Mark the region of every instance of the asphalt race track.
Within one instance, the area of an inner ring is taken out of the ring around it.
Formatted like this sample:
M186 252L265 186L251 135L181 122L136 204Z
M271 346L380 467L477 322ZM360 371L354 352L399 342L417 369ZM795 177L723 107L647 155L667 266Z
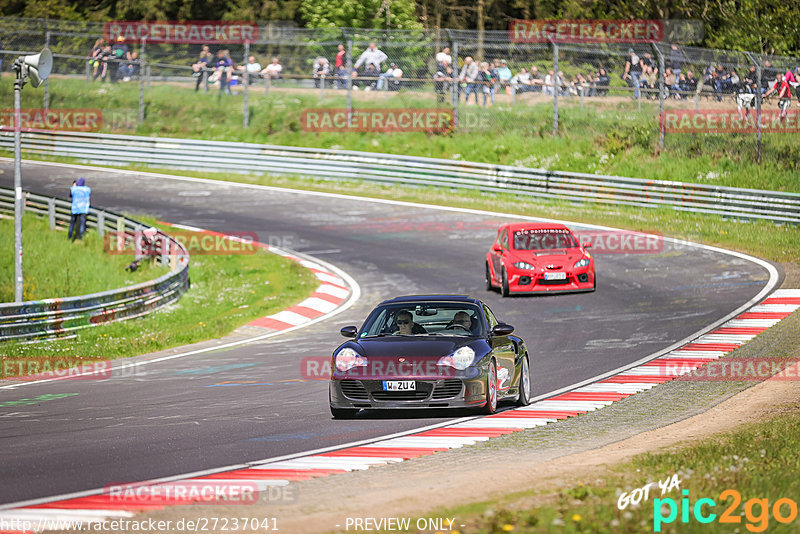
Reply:
M677 342L735 310L759 292L768 280L767 270L751 262L714 251L668 243L656 254L596 254L598 291L588 294L502 299L498 293L486 293L483 284L484 257L503 218L215 183L202 183L26 163L22 166L24 189L65 198L72 180L83 175L93 190L92 205L223 232L257 232L261 241L315 255L348 272L360 285L363 297L351 308L333 319L253 344L150 364L134 376L114 376L110 379L51 382L0 391L0 504L102 487L109 484L151 479L337 445L439 423L457 414L442 412L377 414L348 421L334 421L329 414L325 381L301 381L301 359L310 356L327 356L343 340L337 331L341 326L360 323L375 303L400 294L437 293L468 294L485 299L500 319L514 325L531 348L534 395L543 394L633 362ZM10 406L3 403L48 394L70 394L33 405ZM13 163L1 161L0 185L13 186Z

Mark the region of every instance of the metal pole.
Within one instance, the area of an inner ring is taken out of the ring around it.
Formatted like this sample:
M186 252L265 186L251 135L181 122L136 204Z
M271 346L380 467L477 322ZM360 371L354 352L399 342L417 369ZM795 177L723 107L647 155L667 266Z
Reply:
M325 85L326 81L326 77L323 73L321 76L320 85L320 101L324 100Z
M663 150L665 138L665 112L664 108L666 96L665 93L665 76L664 78L665 66L664 57L658 48L655 43L651 43L652 47L658 58L659 70L659 74L658 78L659 82L659 151Z
M140 124L144 121L145 113L145 82L146 84L145 64L146 38L142 40L140 51L140 56L139 60L140 72L140 82L138 120Z
M761 159L762 149L761 143L762 139L761 118L762 106L763 99L761 90L762 86L762 69L761 64L751 53L747 52L747 55L751 62L756 66L757 82L756 92L755 96L756 100L756 162L760 163Z
M44 100L44 104L43 106L46 114L49 110L49 77L45 81ZM50 32L51 31L47 30L45 36L45 47L49 49L50 47ZM46 18L45 23L46 25Z
M249 124L249 73L246 66L249 65L250 45L249 41L246 41L244 47L244 62L245 66L244 79L244 91L243 114L243 124L244 128L248 128Z
M353 112L352 103L352 41L348 36L347 43L347 118L348 128L352 122L352 114Z
M451 88L451 100L453 108L453 123L452 127L454 131L458 124L459 114L459 105L460 101L459 90L460 88L458 58L458 41L454 40L451 34L451 39L453 42L453 64L451 65L453 69Z
M553 87L553 134L555 137L558 133L559 112L558 114L558 95L560 88L558 83L559 79L558 72L558 60L559 52L557 43L555 41L551 41L553 46L553 56L554 74L552 79Z
M15 242L15 303L23 302L23 260L22 237L22 219L24 203L21 184L21 120L20 109L21 91L23 83L21 72L22 66L17 59L14 65L16 72L16 79L14 85L14 173L15 208L14 230Z

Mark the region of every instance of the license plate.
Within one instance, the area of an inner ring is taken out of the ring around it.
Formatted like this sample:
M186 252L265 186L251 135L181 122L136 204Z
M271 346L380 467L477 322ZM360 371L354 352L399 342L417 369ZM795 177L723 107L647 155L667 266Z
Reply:
M383 381L383 391L416 391L416 386L415 381Z
M566 278L566 273L564 272L547 272L544 276L545 281L546 280L565 280Z

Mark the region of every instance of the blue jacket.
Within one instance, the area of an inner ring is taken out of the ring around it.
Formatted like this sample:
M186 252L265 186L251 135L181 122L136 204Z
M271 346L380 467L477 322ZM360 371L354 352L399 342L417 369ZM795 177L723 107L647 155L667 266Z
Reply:
M87 186L80 186L76 185L71 187L72 204L71 211L72 214L89 214L91 188Z

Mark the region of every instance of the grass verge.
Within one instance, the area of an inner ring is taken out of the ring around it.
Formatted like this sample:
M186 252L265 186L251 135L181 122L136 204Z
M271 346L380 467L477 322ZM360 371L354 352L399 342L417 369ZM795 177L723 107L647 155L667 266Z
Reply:
M800 460L796 453L800 443L800 402L785 406L782 414L767 421L742 426L734 430L673 451L640 455L614 469L611 473L586 484L581 483L557 490L541 492L525 491L509 494L497 500L482 502L431 513L430 517L458 517L467 533L541 532L596 533L674 531L704 533L723 529L734 532L797 532L796 511L790 524L779 523L774 512L775 503L781 499L797 499L796 474L800 468ZM656 481L670 481L675 474L681 483L663 494L658 484L651 484L648 497L637 504L625 503L634 490ZM699 522L695 513L695 504L702 498L712 499L717 505L710 509L708 501L702 506L702 516L717 515L710 523ZM791 515L790 505L784 501L779 507L780 516L787 518ZM671 523L664 520L657 530L656 517L669 518L672 507L677 512ZM722 521L725 510L730 510L734 523ZM684 522L683 509L688 513ZM688 506L681 501L688 498ZM729 489L736 492L722 493Z
M159 277L166 272L165 268L147 264L131 274L123 269L133 259L127 256L104 254L103 241L94 230L88 230L82 240L68 241L66 232L50 230L47 220L32 214L25 214L23 221L23 300L36 300L48 298L78 296L128 286ZM0 254L0 302L14 302L14 255L10 253ZM0 223L0 250L11 252L14 248L14 221L10 218L1 218Z
M178 302L160 309L145 317L78 331L75 338L54 340L35 344L5 343L1 347L3 357L74 357L112 359L152 352L223 336L254 319L274 313L306 298L318 286L318 281L311 272L295 262L259 249L255 255L193 255L190 262L191 287ZM33 256L29 253L29 264L51 263L58 266L63 265L58 256L45 254ZM137 220L159 227L169 232L169 228L158 225L154 219L138 216ZM125 264L131 261L131 256L110 256ZM92 257L103 262L106 255L99 252ZM60 239L65 239L62 233L52 232Z
M238 96L220 98L216 91L195 93L190 84L182 85L153 83L146 96L146 118L138 124L139 84L86 84L83 80L52 78L50 85L50 105L53 109L64 108L102 109L103 115L102 131L110 132L370 151L514 165L569 171L682 181L751 188L800 192L800 145L793 134L765 133L763 137L763 161L755 164L755 134L705 134L687 133L667 134L664 152L658 152L658 103L643 101L640 113L630 98L588 99L583 107L574 99L559 100L559 136L552 136L552 102L545 98L520 98L517 104L501 103L491 108L461 106L459 121L472 126L449 134L432 135L424 132L336 132L324 133L304 131L300 114L309 108L346 108L344 92L328 90L323 101L316 90L275 88L266 96L262 88L252 88L249 98L249 128L242 127L242 98ZM354 93L355 108L385 107L402 108L437 107L434 93L407 92L393 93L386 101L383 95L363 92ZM0 106L11 108L11 78L0 79ZM721 104L704 103L701 107L735 108L732 101ZM666 103L694 110L694 103ZM23 105L33 107L31 101L38 98L30 94Z

